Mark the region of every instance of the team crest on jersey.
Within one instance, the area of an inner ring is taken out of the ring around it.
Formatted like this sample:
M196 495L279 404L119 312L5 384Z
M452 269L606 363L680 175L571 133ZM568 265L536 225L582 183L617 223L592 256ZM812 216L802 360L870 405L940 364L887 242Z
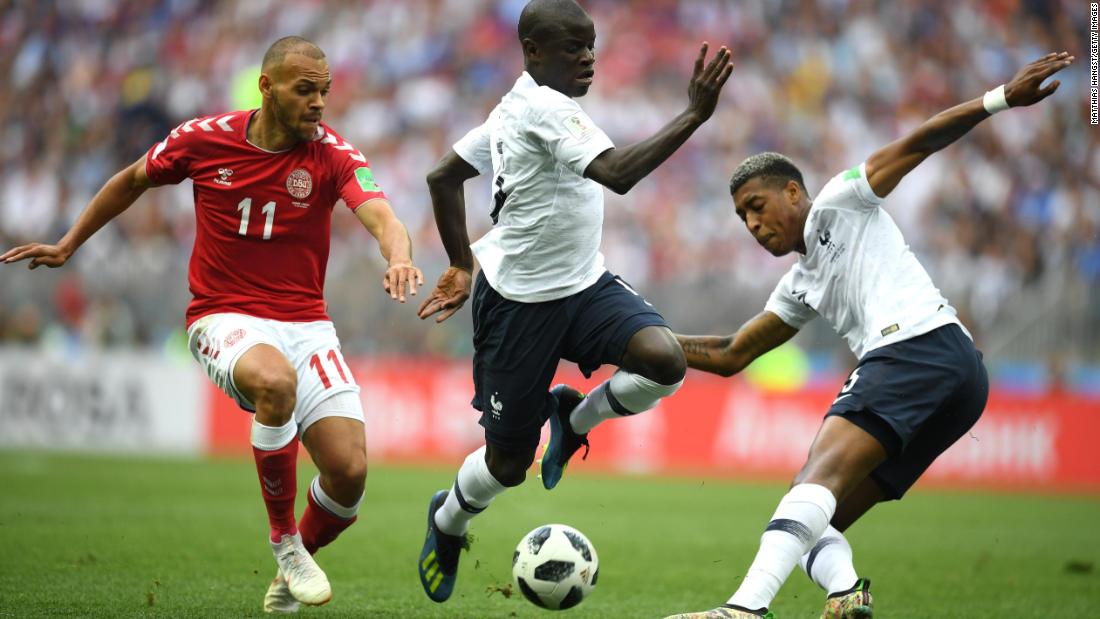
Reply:
M820 246L824 248L826 259L829 263L833 263L837 261L844 252L846 248L846 244L837 242L832 240L830 230L826 228L818 233L818 241Z
M304 199L310 195L312 191L312 178L309 172L301 168L297 168L288 177L286 184L287 189L291 196L300 200Z

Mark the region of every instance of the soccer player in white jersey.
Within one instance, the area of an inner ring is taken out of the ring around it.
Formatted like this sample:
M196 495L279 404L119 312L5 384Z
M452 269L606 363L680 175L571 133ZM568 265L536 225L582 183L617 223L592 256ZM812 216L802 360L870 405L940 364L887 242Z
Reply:
M767 525L755 559L736 592L725 605L708 611L675 615L675 619L731 619L773 615L766 609L797 563L827 594L824 619L866 619L873 615L868 581L857 577L849 544L842 533L879 501L900 499L932 462L979 420L987 399L988 382L981 356L951 307L909 249L891 218L880 206L905 175L933 153L949 145L992 114L1010 107L1030 106L1055 92L1058 82L1042 87L1042 82L1074 60L1065 52L1046 56L1022 68L1009 83L932 117L910 134L876 151L863 163L833 177L811 202L799 171L787 157L769 152L749 157L734 171L730 186L736 212L756 241L776 257L798 251L799 259L779 283L762 312L729 336L677 336L691 367L726 376L739 372L755 359L790 339L811 319L820 314L844 338L859 361L832 404L809 451L808 459Z
M422 319L438 313L437 322L452 316L470 295L474 254L482 267L473 291L475 408L481 410L486 444L466 457L450 490L439 490L429 502L427 537L418 564L423 587L430 598L440 603L450 597L469 521L507 488L521 484L535 456L543 424L550 419L550 438L541 461L542 482L548 490L556 486L569 459L587 440L587 433L602 420L644 412L678 389L687 370L683 353L661 315L621 279L606 271L599 249L603 215L603 187L623 194L670 156L714 111L721 89L731 73L730 53L724 46L708 64L705 43L695 63L686 110L646 141L618 149L572 99L586 94L593 80L595 29L590 16L572 0L535 0L524 7L517 26L526 69L484 123L462 138L427 177L437 222L451 264L418 312ZM490 171L494 178L489 209L494 228L470 247L466 229L463 182ZM621 368L586 397L568 386L549 387L561 358L576 362L587 376L604 362Z

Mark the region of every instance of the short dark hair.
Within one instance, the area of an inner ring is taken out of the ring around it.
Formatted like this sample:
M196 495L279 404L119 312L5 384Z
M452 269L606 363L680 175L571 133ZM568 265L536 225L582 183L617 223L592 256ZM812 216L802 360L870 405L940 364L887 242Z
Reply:
M587 12L574 0L531 0L524 8L520 14L518 26L518 37L521 42L525 39L529 38L536 41L543 42L548 34L556 34L562 22L571 17L587 17Z
M275 41L268 49L264 55L261 68L268 69L274 65L281 63L288 53L299 53L311 58L319 60L326 57L322 50L314 43L300 36L286 36Z
M765 152L747 157L735 170L730 180L730 189L731 195L736 193L738 189L751 179L761 177L765 182L786 184L790 180L796 181L804 193L807 193L802 174L792 160L782 154L774 152Z

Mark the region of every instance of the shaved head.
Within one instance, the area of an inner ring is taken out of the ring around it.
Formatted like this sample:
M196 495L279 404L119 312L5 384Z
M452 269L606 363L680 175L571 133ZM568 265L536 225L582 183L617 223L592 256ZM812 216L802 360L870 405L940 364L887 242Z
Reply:
M282 64L287 54L300 54L316 60L322 60L326 57L322 50L309 40L298 36L288 36L276 40L268 49L263 58L261 71L267 72Z
M564 23L582 21L590 19L586 12L573 0L533 0L524 7L519 18L518 31L519 40L531 39L537 42L545 42L548 36L558 35Z

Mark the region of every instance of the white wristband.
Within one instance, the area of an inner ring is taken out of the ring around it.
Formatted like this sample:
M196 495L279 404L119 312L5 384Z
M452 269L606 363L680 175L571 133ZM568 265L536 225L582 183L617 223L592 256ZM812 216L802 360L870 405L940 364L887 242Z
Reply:
M991 115L1005 110L1010 107L1006 99L1004 85L1002 84L996 88L985 93L983 99L983 105L986 111Z

